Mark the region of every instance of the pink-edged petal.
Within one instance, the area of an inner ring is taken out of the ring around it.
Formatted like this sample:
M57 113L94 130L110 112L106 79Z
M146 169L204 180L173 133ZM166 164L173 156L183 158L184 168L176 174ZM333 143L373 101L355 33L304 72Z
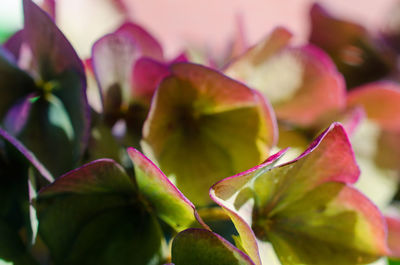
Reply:
M293 191L299 189L304 189L302 192L313 188L323 183L332 181L352 184L357 181L360 173L348 136L343 126L338 123L334 123L322 133L311 143L309 148L305 151L297 158L278 167L284 171L285 166L293 165L295 167L301 167L301 173L295 176L286 176L292 181L298 178L299 184L295 186ZM283 200L289 200L290 197L294 195L293 193ZM288 188L288 192L292 193L291 188Z
M247 87L225 76L218 72L206 67L190 63L178 63L171 66L171 73L176 77L187 81L194 85L199 85L196 88L198 94L209 102L201 102L204 113L216 113L239 107L245 107L255 105L254 97L254 93ZM228 84L233 88L220 89ZM231 90L236 91L233 94Z
M345 184L336 182L330 182L320 185L280 212L273 216L266 222L265 217L254 215L253 219L255 223L251 224L259 239L265 240L265 234L271 242L282 264L364 264L372 262L388 254L388 248L386 242L387 233L384 219L378 208L365 196L357 190Z
M386 82L376 82L359 87L348 93L347 102L348 107L359 106L364 108L367 118L375 122L384 130L395 132L400 132L400 86L394 83Z
M81 167L71 171L58 178L57 181L42 189L40 192L40 197L56 196L65 193L88 194L121 192L121 194L128 193L135 193L135 187L132 181L121 166L111 159L100 159L89 163Z
M313 141L308 149L295 159L279 166L273 171L265 173L262 171L263 165L254 168L250 173L257 170L266 174L265 181L271 181L276 178L275 182L271 183L272 186L267 190L260 192L264 194L261 201L258 203L265 204L274 202L275 211L278 206L283 207L300 198L308 191L325 182L339 182L352 184L356 182L360 173L347 135L344 129L341 125L336 123L332 125L327 129ZM236 176L239 177L247 176L250 174L246 172ZM256 184L253 188L257 191L259 189ZM280 190L277 194L275 189ZM252 173L253 176L258 173ZM262 179L256 181L262 182ZM291 183L289 185L282 183Z
M391 217L386 217L386 221L388 226L388 244L391 252L388 256L398 259L400 259L400 219Z
M215 181L246 169L264 160L268 151L276 141L276 122L270 109L264 99L247 87L211 69L190 63L180 63L171 66L171 75L162 81L153 99L149 115L145 123L143 133L145 143L165 173L175 177L178 188L196 204L207 204L210 200L204 194Z
M279 139L277 147L281 149L290 147L283 160L287 162L292 160L300 155L308 146L310 142L310 137L316 133L321 131L320 128L327 128L334 121L340 122L343 126L350 138L356 130L360 127L359 126L365 117L365 113L362 108L357 107L336 112L328 113L322 116L318 121L314 123L312 127L306 128L301 128L282 122L279 125Z
M47 245L53 261L58 264L65 262L69 264L89 264L95 262L96 264L113 263L118 259L123 263L132 264L136 263L140 264L161 263L162 249L164 242L162 231L156 217L149 209L138 193L133 180L126 173L123 168L114 161L109 159L100 159L69 172L51 184L40 191L35 202L39 224L39 233L41 238Z
M343 125L345 127L346 131L350 137L350 139L352 134L356 131L358 127L366 117L366 115L364 109L359 107L354 107L356 108L351 108L343 113L343 114L339 116L339 120Z
M140 57L141 52L134 40L124 33L112 33L103 37L94 44L92 50L92 65L95 76L102 95L104 112L106 113L116 111L120 109L127 109L132 97L131 92L131 73L132 73L135 61Z
M347 256L343 254L335 260L347 261L359 257L368 260L376 259L380 255L384 255L384 244L382 240L384 236L384 226L379 211L367 198L345 184L352 184L358 179L359 171L349 141L343 127L338 124L333 124L315 140L305 152L293 161L274 167L278 159L282 156L282 152L277 154L265 163L240 174L223 180L214 185L210 191L210 196L227 211L235 225L241 237L243 247L256 264L260 264L260 254L257 250L260 246L260 242L266 240L266 233L275 239L270 239L275 248L279 248L278 254L283 264L295 264L287 260L282 253L288 254L290 248L296 249L301 252L294 254L298 258L297 254L302 255L308 259L312 257L307 254L307 247L302 248L298 241L287 239L288 234L281 234L281 229L273 230L274 220L292 212L286 209L298 208L302 205L306 208L319 201L312 199L317 196L327 196L325 203L342 198L338 206L341 210L354 207L353 212L364 225L359 226L366 231L352 230L351 226L338 230L344 233L333 240L340 240L340 236L347 236L343 229L350 231L358 237L359 242L363 242L363 234L368 239L361 248ZM296 228L296 222L292 220L275 223L287 227L292 225ZM314 242L310 239L310 249L318 248L318 239ZM346 250L351 251L353 247L345 244L337 247ZM336 247L328 242L323 248L328 249ZM306 201L300 202L310 194L315 194ZM324 258L315 257L320 261L327 257L334 258L327 254ZM342 196L336 196L336 191L343 191ZM328 190L334 192L330 198ZM307 217L301 221L307 223ZM300 258L300 263L304 263L304 259ZM332 220L326 220L327 225ZM336 186L332 189L330 185ZM378 225L373 230L374 225ZM363 204L359 205L361 200ZM272 220L270 224L268 220Z
M140 48L143 56L152 58L163 62L163 53L162 48L159 42L148 32L140 26L131 22L127 22L121 26L116 32L117 34L121 33L126 34L132 38L137 44Z
M287 52L299 60L303 68L302 80L292 97L281 103L277 103L275 107L278 118L284 121L288 121L294 124L309 126L319 118L327 113L336 111L342 109L345 105L345 86L344 81L341 75L337 70L330 58L320 49L311 45L298 48L289 48Z
M94 71L99 86L102 91L105 112L112 112L120 109L127 110L130 103L133 102L148 105L159 81L168 73L167 66L162 64L163 58L162 48L156 39L140 26L130 22L126 22L114 32L103 37L95 43L92 49L92 58ZM138 61L141 57L143 59Z
M251 179L256 175L259 170L264 171L270 170L273 166L284 154L286 150L284 150L271 156L262 164L237 175L221 180L212 186L209 191L210 197L227 212L235 226L240 236L241 241L241 245L246 252L256 265L260 265L262 264L257 239L251 227L252 217L252 213L254 202L248 201L252 195L251 195L246 187Z
M318 46L324 50L330 55L340 71L345 77L348 88L352 88L361 84L380 79L389 73L394 66L395 63L393 54L380 43L376 40L372 38L365 28L355 23L337 18L328 13L322 6L316 3L312 7L310 12L311 20L311 27L310 42Z
M316 47L311 45L300 47L293 47L287 46L291 36L285 29L278 28L266 39L249 50L242 56L233 62L225 71L228 75L240 80L244 81L247 85L260 91L270 100L277 114L278 119L303 126L307 126L313 123L324 114L328 112L343 108L345 103L345 88L343 79L333 63L325 53Z
M170 74L169 65L165 64L146 57L143 57L136 61L131 78L132 89L131 93L133 98L142 100L149 105L153 95L159 84L162 79Z
M184 230L189 227L197 221L208 229L208 227L201 219L197 213L195 207L176 187L163 173L158 167L145 156L137 150L133 148L128 148L128 154L134 165L135 171L135 176L139 191L154 208L158 216L178 231Z

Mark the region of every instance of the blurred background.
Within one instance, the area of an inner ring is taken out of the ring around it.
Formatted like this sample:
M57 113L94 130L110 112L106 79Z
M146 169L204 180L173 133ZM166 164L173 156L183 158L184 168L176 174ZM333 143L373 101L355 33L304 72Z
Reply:
M125 19L130 19L142 25L158 38L164 47L167 56L172 57L188 45L210 49L214 53L221 52L230 38L235 34L240 24L250 45L255 43L272 30L277 25L285 26L294 33L296 42L302 42L308 36L309 24L308 13L310 6L313 2L319 2L335 15L361 23L373 32L382 29L387 21L396 0L284 0L280 1L262 0L152 0L56 0L56 21L82 57L89 57L92 43L101 36L113 30ZM0 0L0 41L2 42L22 25L22 0ZM39 0L35 2L41 3L46 0Z

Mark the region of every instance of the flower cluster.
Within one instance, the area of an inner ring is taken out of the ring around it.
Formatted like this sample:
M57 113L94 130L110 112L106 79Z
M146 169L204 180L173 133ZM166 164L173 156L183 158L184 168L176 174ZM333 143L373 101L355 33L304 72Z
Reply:
M398 205L400 177L400 99L399 69L396 63L400 33L390 28L378 38L359 25L333 17L319 5L314 5L310 12L312 26L309 43L301 46L291 45L291 32L279 26L253 47L248 47L240 33L222 58L201 58L204 64L195 63L191 53L186 52L167 59L158 40L139 25L128 20L93 44L91 58L81 59L53 21L55 1L44 1L42 9L30 0L23 0L24 28L17 32L0 47L0 263L20 265L41 264L149 264L288 265L303 264L344 265L373 263L395 264L400 257L400 209Z

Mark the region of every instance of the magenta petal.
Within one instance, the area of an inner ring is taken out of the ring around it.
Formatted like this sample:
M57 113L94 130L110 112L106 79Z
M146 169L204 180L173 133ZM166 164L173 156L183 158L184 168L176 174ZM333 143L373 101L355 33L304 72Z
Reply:
M149 104L154 93L159 84L162 79L170 74L169 67L165 64L161 63L149 58L145 57L138 59L134 67L132 77L131 75L132 89L132 97L145 100L145 102Z
M36 96L32 93L32 94L25 97L21 99L12 106L8 111L4 119L3 124L7 131L13 135L18 135L25 125L29 117L29 111L30 113L32 102L31 104L32 99Z
M180 54L171 61L171 63L189 62L189 59L186 53L182 53Z
M20 30L17 32L8 39L3 45L3 47L13 54L15 61L19 61L18 60L20 53L20 49L23 42L23 30Z

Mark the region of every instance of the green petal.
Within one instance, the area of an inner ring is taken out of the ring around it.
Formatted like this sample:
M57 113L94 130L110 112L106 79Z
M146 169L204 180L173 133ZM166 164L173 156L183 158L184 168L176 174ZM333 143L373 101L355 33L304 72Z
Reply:
M366 197L353 188L345 184L352 184L357 180L359 173L351 147L343 127L338 124L333 124L316 139L304 153L292 161L279 166L273 167L282 152L270 158L263 164L238 175L223 180L213 186L209 193L215 201L227 210L241 237L243 247L256 264L261 264L265 254L260 252L263 242L271 242L282 264L357 264L372 261L387 253L385 224L380 212Z
M385 226L382 216L375 206L363 195L353 188L337 182L330 182L319 186L269 220L270 224L269 231L265 231L283 265L284 264L363 264L372 262L387 253Z
M264 160L270 148L274 145L276 138L276 126L273 114L262 98L247 87L212 70L201 66L187 63L181 63L173 66L171 70L172 74L161 83L153 101L149 115L144 125L143 136L147 150L146 154L152 154L166 175L175 178L177 187L192 201L196 204L206 204L211 202L206 195L209 187L218 180L255 165Z
M135 167L135 176L139 191L140 191L155 209L156 214L162 219L173 227L178 231L185 229L196 223L196 217L206 227L207 227L198 216L194 206L168 179L156 165L155 165L146 157L137 150L133 148L129 148L128 153Z
M52 184L41 191L36 202L39 222L39 233L50 250L53 260L55 264L154 264L160 262L161 257L162 235L158 222L155 218L146 208L137 195L133 182L126 174L122 168L112 160L103 159L95 161L80 168L70 172L57 180Z
M202 229L188 229L178 234L175 238L172 245L172 262L176 265L205 265L203 264L212 265L254 265L254 264L249 257L240 251L220 236L210 231Z

